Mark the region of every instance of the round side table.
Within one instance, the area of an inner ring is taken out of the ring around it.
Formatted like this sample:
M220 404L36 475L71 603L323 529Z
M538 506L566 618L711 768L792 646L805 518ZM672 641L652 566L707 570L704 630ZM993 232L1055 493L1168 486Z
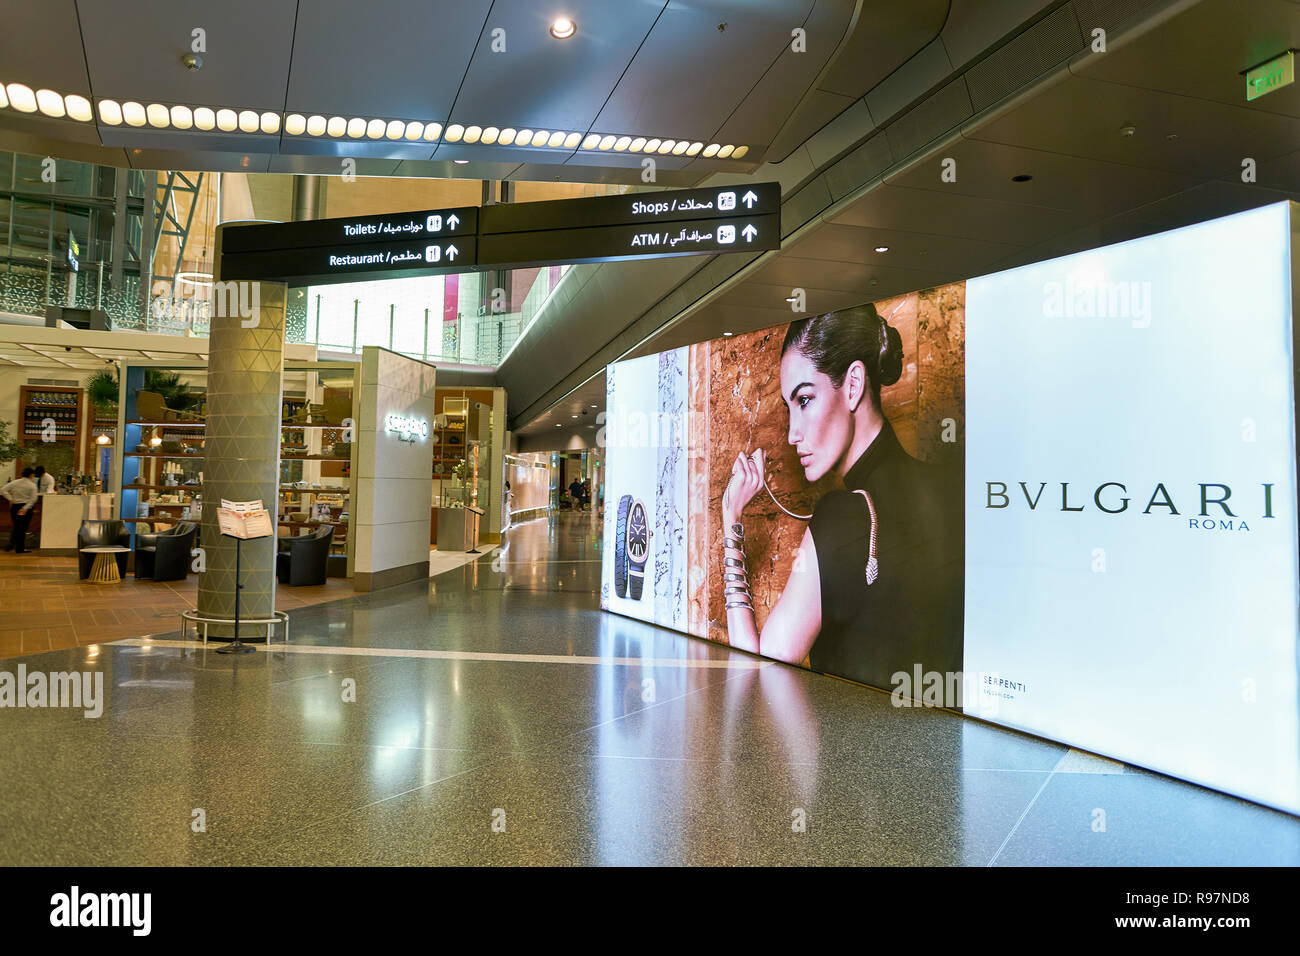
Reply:
M101 546L81 549L84 552L96 555L88 579L92 584L115 584L121 581L116 555L120 553L129 553L129 548L118 546Z

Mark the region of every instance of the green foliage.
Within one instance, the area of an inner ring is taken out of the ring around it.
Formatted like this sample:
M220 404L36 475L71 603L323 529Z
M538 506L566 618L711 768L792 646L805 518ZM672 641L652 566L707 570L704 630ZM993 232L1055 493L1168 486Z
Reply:
M119 385L115 372L112 368L104 367L92 374L84 384L89 401L95 410L101 413L115 413L118 405Z
M22 450L21 446L17 440L10 436L9 429L12 423L7 421L0 421L0 462L12 461L20 457Z
M163 369L147 368L144 374L144 390L160 394L168 408L180 411L190 411L200 404L201 396L191 391L182 380L180 373ZM85 381L85 385L90 401L95 408L103 412L116 412L119 390L116 370L107 367L98 371Z
M147 368L144 377L144 390L161 394L167 407L180 411L188 411L200 405L201 396L190 391L178 372L152 368Z

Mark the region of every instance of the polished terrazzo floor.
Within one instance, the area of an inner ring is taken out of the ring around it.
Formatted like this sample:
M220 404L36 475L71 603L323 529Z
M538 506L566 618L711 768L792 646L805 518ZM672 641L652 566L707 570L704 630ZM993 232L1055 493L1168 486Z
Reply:
M175 640L176 633L3 660L0 670L101 671L107 695L102 717L88 720L79 709L0 709L0 864L971 864L1300 864L1300 820L1223 795L948 713L892 708L888 696L598 611L600 526L588 515L561 515L516 526L500 551L423 582L292 611L293 642L236 658ZM1105 831L1094 830L1097 809L1105 810Z

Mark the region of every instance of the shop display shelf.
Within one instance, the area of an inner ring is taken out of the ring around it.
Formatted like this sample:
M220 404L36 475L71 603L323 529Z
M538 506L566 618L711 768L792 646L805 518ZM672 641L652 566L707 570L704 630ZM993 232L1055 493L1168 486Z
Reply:
M281 461L302 461L306 460L315 461L335 461L346 462L351 460L350 456L339 457L337 456L315 455L281 455Z
M175 454L155 453L123 452L123 458L138 458L165 459L181 461L193 461L202 462L205 456L201 454L194 454L174 453Z
M172 421L168 422L139 420L127 420L124 424L152 427L183 428L204 428L207 423L200 421Z
M181 491L195 493L201 493L202 489L202 485L172 485L141 483L123 484L122 490L152 490Z

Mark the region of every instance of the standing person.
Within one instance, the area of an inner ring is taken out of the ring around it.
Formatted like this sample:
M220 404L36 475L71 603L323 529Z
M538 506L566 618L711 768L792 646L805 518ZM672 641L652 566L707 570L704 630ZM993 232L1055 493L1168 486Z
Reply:
M41 496L54 493L55 485L55 481L52 475L47 473L43 465L37 464L34 469L34 472L32 477L37 486L38 495Z
M21 476L0 488L0 495L9 500L12 525L10 540L5 550L24 554L27 531L32 515L32 510L38 497L37 483L32 479L35 470L29 467L23 469Z
M574 509L579 511L582 510L583 492L583 487L578 477L576 475L569 487L569 494L574 503Z
M584 508L590 511L592 498L591 483L590 478L583 482L583 492Z

